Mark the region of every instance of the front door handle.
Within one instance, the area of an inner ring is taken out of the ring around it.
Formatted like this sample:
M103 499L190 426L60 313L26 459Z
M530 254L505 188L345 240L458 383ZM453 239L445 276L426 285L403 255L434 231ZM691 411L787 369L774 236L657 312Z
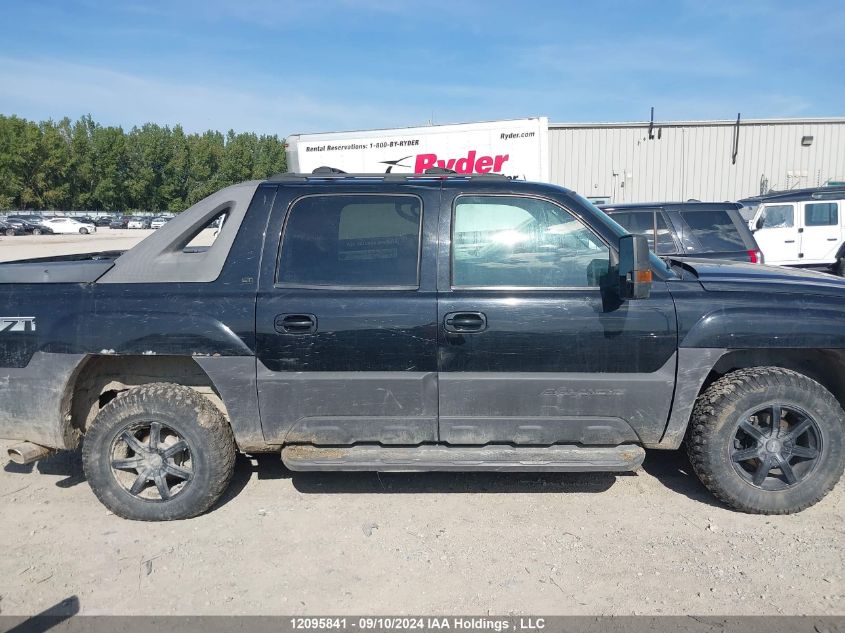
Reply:
M792 243L795 243L795 240L786 240L783 242L788 244Z
M444 318L444 327L447 332L458 333L472 333L484 331L487 326L486 314L479 312L452 312L446 314Z
M274 323L274 327L276 332L284 334L314 334L317 330L317 319L315 315L311 314L281 314L276 316Z

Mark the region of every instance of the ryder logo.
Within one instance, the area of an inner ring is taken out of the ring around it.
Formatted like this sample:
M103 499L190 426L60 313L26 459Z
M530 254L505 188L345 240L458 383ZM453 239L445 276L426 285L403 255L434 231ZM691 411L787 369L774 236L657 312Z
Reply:
M500 172L504 163L509 159L509 154L492 156L486 155L478 156L476 150L470 150L466 156L459 158L440 159L436 154L417 154L413 173L423 173L428 169L436 167L453 170L457 173L463 174Z

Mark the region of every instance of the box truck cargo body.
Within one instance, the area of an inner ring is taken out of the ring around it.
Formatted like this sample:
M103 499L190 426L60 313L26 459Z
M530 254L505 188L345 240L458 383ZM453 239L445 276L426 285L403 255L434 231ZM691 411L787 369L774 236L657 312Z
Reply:
M534 181L549 181L548 134L548 119L541 117L515 120L350 132L293 135L287 138L287 165L291 172L308 173L321 166L333 167L348 173L423 173L428 169L440 167L464 174L500 173L515 179Z

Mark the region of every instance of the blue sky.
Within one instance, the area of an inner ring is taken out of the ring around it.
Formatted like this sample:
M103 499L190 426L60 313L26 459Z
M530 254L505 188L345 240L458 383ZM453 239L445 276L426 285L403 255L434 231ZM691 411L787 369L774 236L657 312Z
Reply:
M268 0L76 1L0 0L0 112L34 119L91 114L100 122L128 127L149 121L183 125L189 132L216 129L282 134L542 116L557 122L644 120L654 105L658 119L743 118L845 116L845 2L737 0L644 2L590 0L551 2L340 0L272 2Z

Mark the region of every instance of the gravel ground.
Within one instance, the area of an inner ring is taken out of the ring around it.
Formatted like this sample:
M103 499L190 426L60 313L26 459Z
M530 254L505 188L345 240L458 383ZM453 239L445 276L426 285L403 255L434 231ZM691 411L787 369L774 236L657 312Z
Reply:
M293 614L304 613L587 614L845 614L845 497L841 483L822 503L796 516L770 517L739 514L720 506L696 480L680 452L651 452L638 474L297 474L286 471L275 454L239 459L230 491L211 513L186 522L147 524L122 521L100 505L85 483L78 453L61 453L34 466L5 465L0 482L0 614L30 615L77 596L83 614ZM149 231L104 231L92 236L0 238L0 260L130 247ZM0 442L3 456L10 443Z
M77 595L83 614L315 614L319 613L626 614L845 614L843 567L845 548L845 497L842 483L819 505L794 516L770 517L739 514L720 506L696 480L681 452L651 452L638 474L398 474L290 473L275 455L239 458L231 490L211 513L183 522L143 524L118 519L100 505L85 483L77 453L62 453L31 467L8 464L0 478L0 608L4 614L28 615Z
M26 258L50 256L64 254L94 252L108 250L127 250L154 231L138 229L134 230L120 229L98 228L96 234L84 235L68 235L16 236L12 237L0 236L0 262Z

